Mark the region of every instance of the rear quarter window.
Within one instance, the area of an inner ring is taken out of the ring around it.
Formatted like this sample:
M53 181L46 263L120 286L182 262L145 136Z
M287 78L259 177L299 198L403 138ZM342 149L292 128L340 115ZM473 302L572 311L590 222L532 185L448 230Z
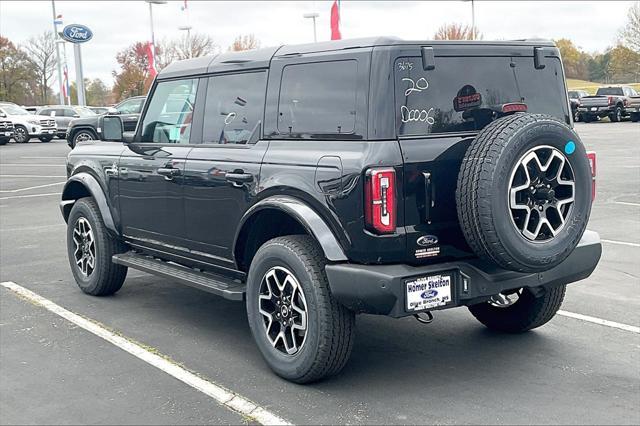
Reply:
M427 71L423 69L420 57L402 57L395 60L395 95L397 131L399 136L422 135L476 131L482 129L501 114L502 105L510 103L525 103L529 113L542 113L552 115L566 122L568 118L564 85L560 61L554 58L548 58L545 69L534 69L533 58L526 57L436 57L436 69Z
M278 132L283 135L303 137L305 135L313 137L318 137L334 135L349 135L355 132L356 113L357 61L353 60L322 62L288 65L283 68L278 108Z

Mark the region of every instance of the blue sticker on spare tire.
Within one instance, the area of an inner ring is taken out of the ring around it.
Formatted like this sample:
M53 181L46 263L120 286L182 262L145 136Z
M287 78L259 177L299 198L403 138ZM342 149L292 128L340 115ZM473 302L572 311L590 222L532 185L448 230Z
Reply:
M574 141L570 140L565 144L564 152L569 155L575 152L576 146Z

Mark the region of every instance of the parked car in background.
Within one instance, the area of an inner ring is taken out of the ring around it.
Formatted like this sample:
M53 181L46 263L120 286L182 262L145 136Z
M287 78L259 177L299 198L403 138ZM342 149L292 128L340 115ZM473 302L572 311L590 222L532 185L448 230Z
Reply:
M581 99L578 111L585 122L590 122L599 118L608 117L613 122L617 122L621 121L623 117L629 116L631 111L628 109L630 98L639 95L634 89L628 86L611 86L599 88L594 96L586 96Z
M102 107L88 106L88 108L95 112L97 114L105 114L110 112L114 112L116 110L112 107Z
M53 118L56 120L57 128L57 137L64 139L66 136L67 129L69 124L74 118L89 117L97 116L97 114L89 108L81 106L61 105L49 105L40 108L35 115L44 116L48 116Z
M16 104L8 102L0 102L0 118L7 118L14 124L14 140L18 143L26 143L35 136L43 142L48 142L53 139L57 132L56 123L55 119L49 117L47 118L35 116Z
M67 130L66 137L69 147L74 148L78 142L90 140L96 140L102 138L102 130L99 125L99 115L89 117L83 117L72 120L69 124ZM136 127L146 96L138 96L124 100L111 109L108 114L115 114L120 116L122 120L125 132L133 132Z
M39 106L23 106L23 108L31 114L35 114L39 108L42 108Z
M13 124L10 120L0 118L0 145L5 145L14 135L14 129Z
M568 92L571 109L574 121L577 122L581 119L578 109L580 102L583 97L589 96L589 93L583 90L572 90Z
M627 105L626 109L629 113L632 122L640 122L640 95L639 95L629 97L628 105Z

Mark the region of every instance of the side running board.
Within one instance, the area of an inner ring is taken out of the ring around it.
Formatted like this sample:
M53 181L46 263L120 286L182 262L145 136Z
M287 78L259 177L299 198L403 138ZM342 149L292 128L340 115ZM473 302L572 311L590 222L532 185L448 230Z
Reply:
M197 271L187 267L172 263L160 260L131 251L126 253L117 254L112 257L112 262L145 272L175 280L192 287L207 291L230 300L243 301L246 290L246 284L218 275Z

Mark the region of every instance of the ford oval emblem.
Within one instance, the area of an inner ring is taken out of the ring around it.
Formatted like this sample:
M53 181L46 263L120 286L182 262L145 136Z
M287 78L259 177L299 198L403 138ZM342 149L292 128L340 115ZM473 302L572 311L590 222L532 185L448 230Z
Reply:
M420 246L426 247L437 244L438 242L438 237L433 235L426 235L419 237L417 240L417 244Z
M433 290L429 290L422 293L421 296L422 299L429 299L437 296L438 293L437 290L431 289Z
M92 31L87 27L83 25L77 24L70 24L65 27L62 32L62 38L72 43L83 43L89 41L93 36Z

